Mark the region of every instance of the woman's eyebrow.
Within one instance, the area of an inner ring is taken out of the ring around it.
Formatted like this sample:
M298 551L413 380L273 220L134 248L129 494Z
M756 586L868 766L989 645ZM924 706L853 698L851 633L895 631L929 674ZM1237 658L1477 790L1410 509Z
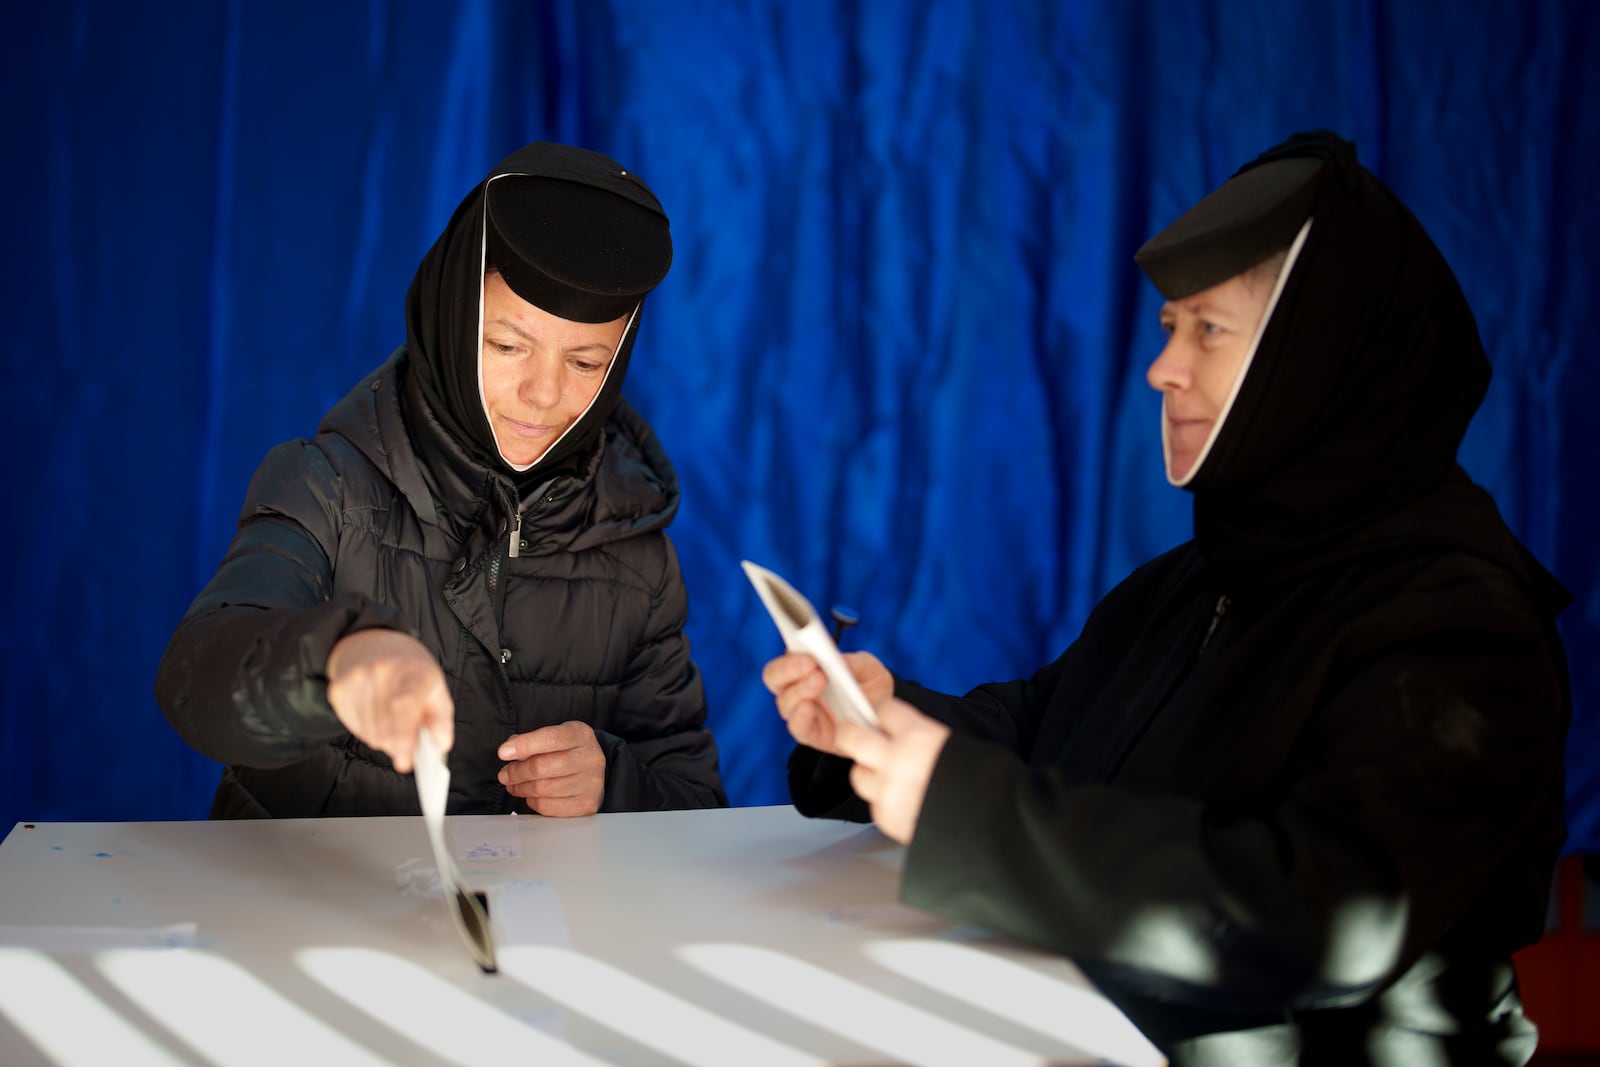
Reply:
M510 320L503 318L484 321L484 328L495 326L506 329L516 334L525 340L532 342L536 341L535 337Z
M510 320L502 318L490 319L484 323L485 329L492 326L499 327L509 330L530 343L536 343L540 340ZM612 347L600 341L595 341L562 349L568 353L579 353L593 351L610 356L615 352Z
M1229 314L1225 308L1216 303L1191 297L1176 301L1170 301L1163 304L1158 313L1158 319L1163 323L1173 321L1181 312L1201 317L1210 317L1225 316Z
M1180 303L1191 313L1203 317L1222 317L1231 321L1239 318L1238 314L1223 304L1211 300L1192 297Z

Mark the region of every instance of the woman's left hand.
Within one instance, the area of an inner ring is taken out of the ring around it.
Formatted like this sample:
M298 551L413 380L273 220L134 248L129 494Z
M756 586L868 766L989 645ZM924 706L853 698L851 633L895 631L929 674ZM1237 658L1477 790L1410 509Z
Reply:
M834 740L837 748L855 763L849 778L857 794L870 805L873 820L886 835L902 844L911 843L934 767L951 729L896 698L889 698L876 708L880 728L875 730L844 721L836 725Z
M570 817L594 814L599 811L604 795L606 759L592 728L584 722L570 721L509 737L498 749L498 758L508 761L497 777L510 794L526 799L529 809L545 816Z

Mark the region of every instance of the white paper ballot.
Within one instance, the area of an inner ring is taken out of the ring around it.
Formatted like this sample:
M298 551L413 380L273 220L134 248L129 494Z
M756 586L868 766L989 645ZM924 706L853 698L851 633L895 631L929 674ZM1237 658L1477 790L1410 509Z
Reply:
M472 893L445 842L444 819L449 790L450 774L444 752L440 750L428 730L422 728L414 754L414 771L419 800L447 904L458 932L481 969L488 974L497 971L494 942L482 901Z
M777 626L788 651L808 654L815 659L828 681L822 694L822 701L837 721L848 721L870 728L877 728L877 715L842 657L835 642L811 603L776 573L749 561L742 561L741 565Z

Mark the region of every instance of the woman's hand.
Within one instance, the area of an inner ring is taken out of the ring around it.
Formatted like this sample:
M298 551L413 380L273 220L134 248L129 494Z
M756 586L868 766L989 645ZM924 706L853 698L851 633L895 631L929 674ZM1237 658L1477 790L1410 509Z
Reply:
M789 653L769 661L762 670L762 682L775 695L778 710L796 741L811 748L834 755L842 755L834 741L835 721L819 699L827 680L811 655ZM893 676L877 657L867 652L849 652L842 656L874 709L892 697Z
M569 817L594 814L599 811L604 796L606 760L592 727L580 721L570 721L509 737L496 753L509 763L499 773L499 780L513 796L524 798L532 811L548 816Z
M411 771L419 729L427 728L442 751L448 751L453 743L454 709L444 674L427 648L405 632L373 628L347 635L335 644L329 656L327 698L339 720L358 740L388 755L398 773Z
M855 762L849 777L853 790L870 805L873 820L886 835L904 845L912 841L933 770L951 729L892 696L876 708L880 728L875 730L847 722L836 725L833 739L840 753Z

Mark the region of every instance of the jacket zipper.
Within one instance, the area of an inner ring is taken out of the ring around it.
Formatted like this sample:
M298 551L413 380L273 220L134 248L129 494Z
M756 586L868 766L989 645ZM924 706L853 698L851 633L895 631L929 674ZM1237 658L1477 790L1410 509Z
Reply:
M514 495L510 527L508 553L510 558L518 558L522 545L521 531L523 527L523 505L515 502ZM534 509L541 503L550 503L554 498L554 492L552 488L556 483L556 479L550 479L538 491L528 497L530 511Z
M1219 625L1230 603L1229 598L1226 594L1219 596L1207 630L1199 647L1199 651L1203 651L1209 642Z

